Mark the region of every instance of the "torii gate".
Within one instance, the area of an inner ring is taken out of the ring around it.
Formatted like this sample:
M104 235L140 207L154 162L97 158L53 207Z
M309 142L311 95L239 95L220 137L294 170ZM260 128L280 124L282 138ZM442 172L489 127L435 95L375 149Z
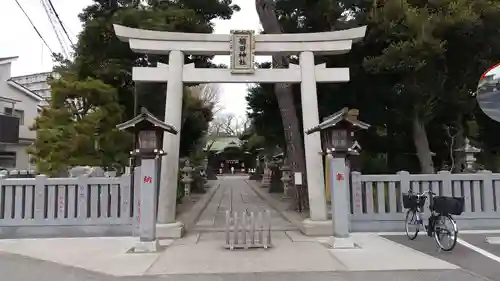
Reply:
M366 26L345 30L329 32L294 34L261 34L255 35L253 31L231 31L231 35L164 32L130 28L114 24L115 33L120 40L128 42L132 50L139 53L169 55L169 65L162 64L157 67L133 67L133 80L137 82L167 82L165 122L181 129L183 83L301 83L302 120L304 128L310 128L319 124L319 118L316 83L349 82L349 68L326 68L325 64L315 65L314 55L335 55L349 53L353 43L359 41L365 36ZM319 235L330 233L331 224L327 218L322 157L320 135L318 133L304 136L308 192L310 203L310 220L305 221L306 232ZM163 150L169 154L162 161L161 182L160 196L158 221L168 229L166 236L181 236L182 225L175 221L176 194L178 177L178 162L180 142L180 135L167 135L163 139ZM299 65L291 64L288 69L255 69L254 60L255 55L271 55L281 53L299 56ZM195 68L194 64L184 64L184 55L231 55L231 65L229 69L213 69Z

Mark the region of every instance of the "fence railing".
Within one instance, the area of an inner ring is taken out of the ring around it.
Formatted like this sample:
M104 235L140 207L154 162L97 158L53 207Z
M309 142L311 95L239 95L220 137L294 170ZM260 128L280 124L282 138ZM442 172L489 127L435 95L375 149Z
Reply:
M404 230L404 219L401 195L411 189L416 192L421 192L430 189L438 195L465 197L464 213L460 216L456 216L460 229L480 228L485 229L500 227L500 174L487 171L481 171L477 173L463 174L453 174L448 171L442 171L435 174L411 174L404 171L393 175L363 175L358 172L351 172L350 204L351 214L351 231L399 231ZM429 203L426 202L426 211Z
M91 177L83 176L76 178L49 178L40 174L34 178L8 178L0 179L0 237L47 236L127 235L132 235L137 226L136 204L139 198L138 192L131 187L129 174L118 177Z

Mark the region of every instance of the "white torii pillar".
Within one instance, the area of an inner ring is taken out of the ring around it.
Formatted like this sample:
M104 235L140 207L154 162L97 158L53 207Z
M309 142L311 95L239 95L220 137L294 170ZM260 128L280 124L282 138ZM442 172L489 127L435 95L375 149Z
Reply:
M167 90L165 122L171 124L180 131L181 125L183 83L301 83L301 93L303 124L304 128L310 128L319 124L319 118L316 83L349 82L349 68L326 68L326 64L314 65L314 54L327 55L343 54L349 52L353 42L363 39L367 27L362 27L339 31L301 34L275 34L255 35L252 55L272 55L276 53L299 54L300 66L292 64L288 69L256 69L248 73L234 74L231 69L198 69L192 64L184 65L184 55L234 55L231 50L231 42L235 39L229 35L164 32L136 29L115 25L115 34L123 41L128 42L133 51L141 53L169 55L169 64L156 67L133 67L133 80L137 82L167 82ZM309 200L310 204L310 218L304 221L304 228L307 235L331 235L330 223L327 218L323 163L321 153L320 134L306 135L304 139ZM180 140L180 134L164 136L163 149L168 153L162 162L160 197L158 222L164 226L164 236L171 237L182 235L182 224L175 221L175 216L178 163ZM158 230L160 236L163 230Z

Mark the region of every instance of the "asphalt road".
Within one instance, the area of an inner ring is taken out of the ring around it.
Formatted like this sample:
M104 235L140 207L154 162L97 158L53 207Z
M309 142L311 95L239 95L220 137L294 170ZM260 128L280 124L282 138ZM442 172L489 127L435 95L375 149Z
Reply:
M493 92L481 93L477 95L477 100L483 112L491 118L497 121L500 121L500 91L495 91Z
M226 274L188 275L155 276L141 277L125 277L121 278L95 273L80 269L64 266L57 264L33 259L17 255L7 254L0 253L0 266L1 280L18 281L51 281L55 280L76 281L115 281L119 280L128 281L242 281L423 281L484 281L486 280L466 271L458 270L414 271L402 271L360 272L311 272L289 273L260 273Z
M459 243L453 251L447 252L439 251L433 238L420 234L415 240L411 241L405 236L383 236L386 238L432 256L446 261L456 265L469 272L478 276L483 276L485 280L500 281L500 263L493 260ZM486 243L486 237L500 236L500 234L462 234L458 237L466 242L490 253L497 256L500 256L500 245L493 245Z

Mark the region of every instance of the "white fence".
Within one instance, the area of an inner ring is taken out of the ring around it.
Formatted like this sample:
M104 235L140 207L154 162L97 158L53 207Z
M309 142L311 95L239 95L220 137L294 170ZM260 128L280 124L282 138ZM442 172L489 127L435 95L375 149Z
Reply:
M120 177L89 177L83 176L76 178L48 178L44 176L37 176L33 178L0 178L0 238L75 236L134 236L138 228L138 211L139 190L131 188L131 175L127 174ZM410 175L407 171L392 175L363 175L357 172L351 174L350 202L351 216L351 231L404 231L404 210L402 206L401 194L411 189L421 192L430 188L438 195L459 196L465 197L465 213L456 217L460 229L500 229L500 174L484 171L473 174L454 174L444 171L437 174L418 174ZM138 167L135 172L140 172Z
M124 175L120 177L91 177L83 176L76 178L48 178L44 176L37 176L33 178L10 178L0 179L0 238L27 237L82 236L118 236L125 235L132 236L137 228L137 202L139 198L138 192L130 186L131 175Z
M407 192L411 187L413 191L419 192L430 189L438 195L465 197L465 212L460 216L456 216L457 223L460 229L500 229L500 174L483 171L473 174L453 174L447 171L442 171L436 174L410 174L406 172L400 172L394 175L363 175L357 172L351 172L351 179L350 206L351 212L351 231L404 231L404 210L402 206L401 194ZM426 202L426 210L429 203Z

